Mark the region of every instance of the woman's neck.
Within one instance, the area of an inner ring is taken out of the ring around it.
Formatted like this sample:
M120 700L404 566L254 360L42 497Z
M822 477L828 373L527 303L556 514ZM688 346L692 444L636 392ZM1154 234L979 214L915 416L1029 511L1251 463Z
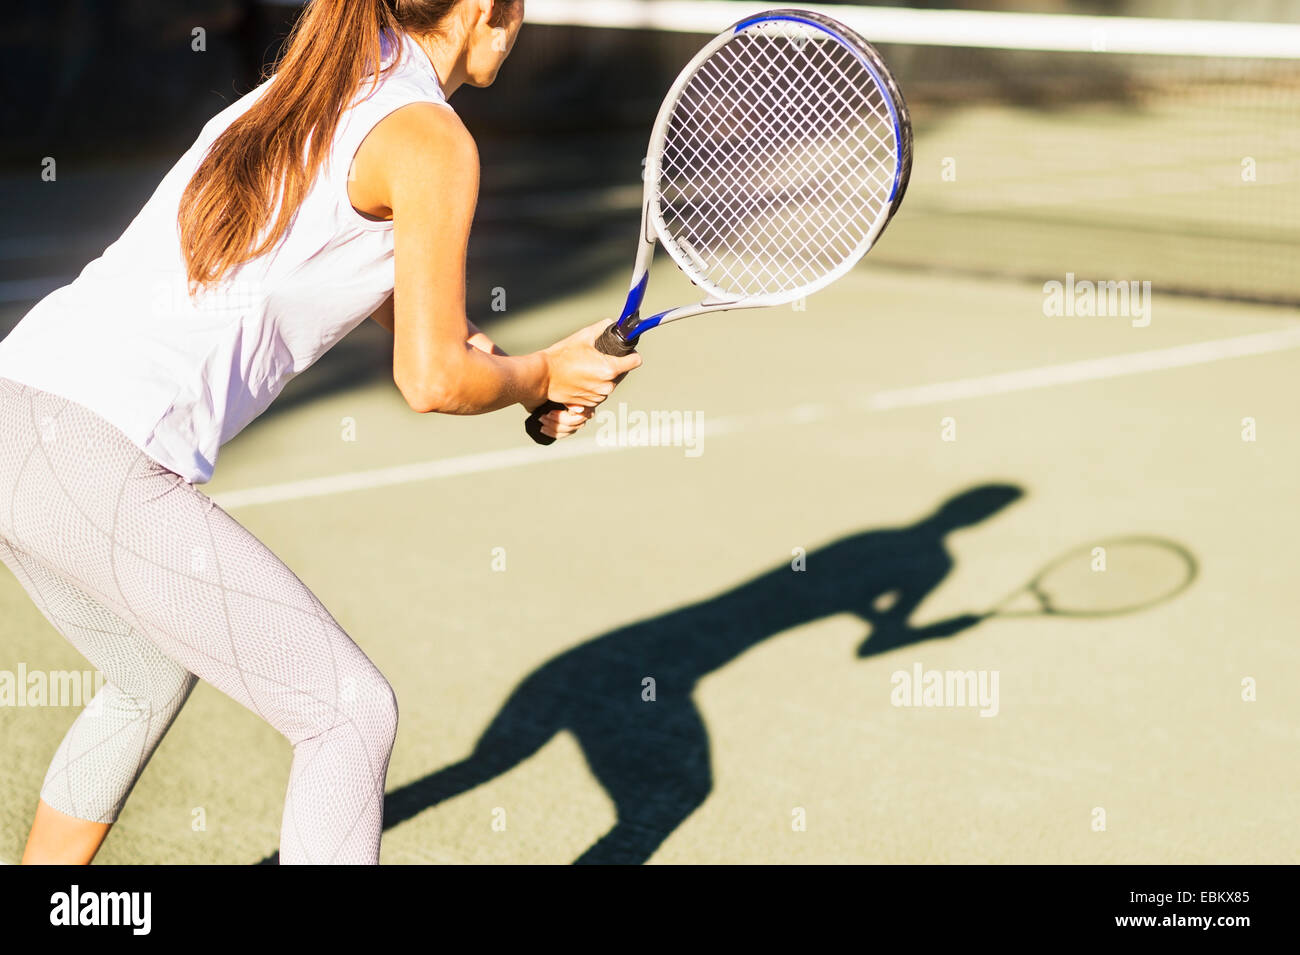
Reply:
M444 95L448 97L466 81L464 62L466 49L464 39L453 26L446 36L431 35L421 36L411 34L412 41L423 50L428 57L437 75Z

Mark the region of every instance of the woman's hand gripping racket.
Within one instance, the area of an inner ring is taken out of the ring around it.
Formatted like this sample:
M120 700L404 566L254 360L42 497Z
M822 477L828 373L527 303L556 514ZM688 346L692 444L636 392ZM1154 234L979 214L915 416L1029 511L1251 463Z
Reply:
M679 75L659 110L646 158L642 229L631 286L620 317L594 342L606 355L621 356L634 352L639 335L657 326L701 313L787 304L823 288L847 272L871 248L901 203L911 171L912 135L907 108L897 86L878 53L855 32L827 16L791 9L768 11L740 21L706 45ZM656 240L706 297L702 301L639 318ZM541 445L556 440L541 432L541 416L564 406L549 401L531 412L525 430Z

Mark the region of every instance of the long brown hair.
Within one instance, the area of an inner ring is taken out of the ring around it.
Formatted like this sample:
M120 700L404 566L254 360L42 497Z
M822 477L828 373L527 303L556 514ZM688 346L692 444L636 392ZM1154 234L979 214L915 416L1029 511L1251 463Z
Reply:
M258 101L217 137L182 195L178 217L181 247L191 291L216 283L237 266L272 249L284 235L324 161L328 158L341 114L368 77L379 83L382 33L399 29L416 34L432 34L460 0L310 0L291 33L271 84Z

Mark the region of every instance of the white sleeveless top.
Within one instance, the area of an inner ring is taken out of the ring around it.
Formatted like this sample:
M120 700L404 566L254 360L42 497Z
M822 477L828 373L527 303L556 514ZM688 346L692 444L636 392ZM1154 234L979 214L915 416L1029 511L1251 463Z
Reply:
M394 287L392 223L368 220L353 208L347 194L348 173L357 148L376 123L411 102L447 103L428 55L407 36L384 44L385 66L400 52L400 63L384 75L373 93L368 80L340 120L332 150L281 242L271 251L238 267L225 281L191 299L176 224L181 195L214 139L264 92L274 76L215 116L164 179L123 235L71 283L42 299L0 344L0 376L61 396L89 408L120 430L150 457L195 484L209 481L220 447L266 409L290 379L307 368L383 303Z

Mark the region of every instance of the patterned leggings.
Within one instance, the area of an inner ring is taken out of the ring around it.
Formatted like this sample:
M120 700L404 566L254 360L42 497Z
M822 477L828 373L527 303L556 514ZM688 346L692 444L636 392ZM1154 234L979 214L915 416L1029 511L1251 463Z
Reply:
M266 720L293 745L293 759L281 830L281 863L377 864L386 773L398 719L392 687L302 582L258 540L195 487L148 457L120 432L84 407L0 377L0 555L46 617L106 678L101 690L71 726L55 755L42 788L42 800L62 813L85 820L111 823L196 682L200 677Z

